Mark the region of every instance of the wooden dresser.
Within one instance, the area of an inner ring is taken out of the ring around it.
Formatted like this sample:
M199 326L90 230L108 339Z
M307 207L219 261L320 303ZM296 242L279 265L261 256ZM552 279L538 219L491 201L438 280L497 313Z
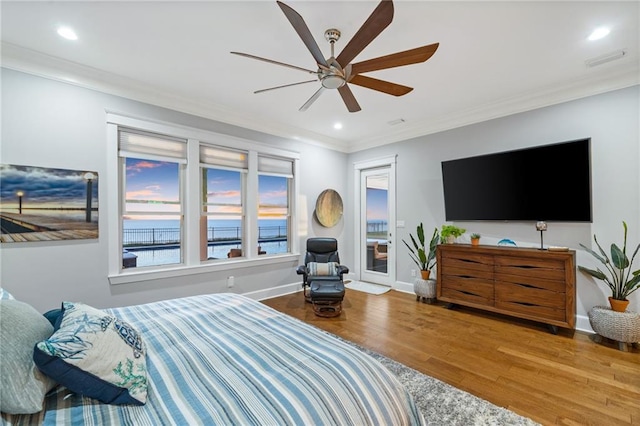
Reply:
M557 332L557 326L575 329L575 284L576 280L575 251L552 251L529 248L522 248L495 246L473 246L465 244L444 244L437 247L437 298L442 301L509 315L548 324L553 332Z

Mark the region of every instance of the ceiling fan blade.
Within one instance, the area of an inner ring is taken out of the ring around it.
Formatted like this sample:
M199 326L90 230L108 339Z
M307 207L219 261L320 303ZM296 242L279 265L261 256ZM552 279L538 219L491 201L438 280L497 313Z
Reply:
M286 67L295 69L306 72L312 74L319 74L315 71L292 65L261 57L245 53L237 52L232 52L229 53L236 55L245 57L262 61Z
M354 75L349 81L349 83L353 84L374 90L396 96L401 96L411 92L413 88L365 76L361 75Z
M344 67L348 64L368 45L390 24L393 18L394 10L393 4L391 0L382 0L362 26L341 52L336 59L339 64Z
M349 112L357 112L361 110L361 108L357 101L350 88L346 84L341 87L338 90Z
M319 97L322 93L324 89L325 88L321 86L312 96L310 99L305 102L305 104L300 107L299 111L303 112L307 110Z
M430 58L436 51L438 49L439 43L432 44L380 57L357 63L352 64L352 73L355 74L363 73L402 66L424 62Z
M282 88L299 85L314 82L318 82L318 79L313 79L315 80L311 80L294 83L279 86L263 89L258 90L253 92L255 94Z
M328 66L327 62L304 20L296 11L287 5L277 0L279 6L302 40L318 64Z

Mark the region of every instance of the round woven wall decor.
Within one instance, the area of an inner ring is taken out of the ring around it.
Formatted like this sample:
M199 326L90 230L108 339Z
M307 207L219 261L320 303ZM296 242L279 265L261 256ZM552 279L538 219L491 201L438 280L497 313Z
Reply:
M317 219L320 224L325 227L333 227L338 223L343 213L343 203L339 194L334 189L326 189L318 197L316 202L315 213Z

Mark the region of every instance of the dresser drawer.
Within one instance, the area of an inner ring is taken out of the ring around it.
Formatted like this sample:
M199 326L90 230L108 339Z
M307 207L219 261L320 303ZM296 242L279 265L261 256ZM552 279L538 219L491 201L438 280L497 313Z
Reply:
M442 268L446 269L448 275L452 275L490 279L493 279L494 269L492 262L492 257L488 256L470 256L470 259L463 259L452 257L446 257L441 260Z
M496 282L510 283L534 289L546 290L557 293L565 293L566 289L566 284L564 280L559 280L542 278L535 274L530 274L526 276L510 274L500 270L497 270L494 276Z
M484 305L493 306L494 302L494 286L493 281L476 278L470 278L455 276L444 276L441 285L441 297L449 298L453 299L466 301Z
M517 257L505 256L505 257L495 257L495 273L500 274L528 277L534 276L540 278L565 282L566 276L565 263L563 260Z
M517 312L539 318L543 318L555 320L565 320L566 295L563 293L559 293L543 289L529 287L511 283L495 282L495 304L496 308Z

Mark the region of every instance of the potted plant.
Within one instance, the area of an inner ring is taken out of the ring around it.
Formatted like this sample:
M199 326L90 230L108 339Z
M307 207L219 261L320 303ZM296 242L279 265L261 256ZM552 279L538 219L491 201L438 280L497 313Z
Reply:
M454 225L443 225L440 234L441 238L448 243L453 243L457 237L461 236L467 229L460 228Z
M473 233L470 237L472 246L475 246L479 245L479 240L480 242L481 235L477 233Z
M438 234L438 230L436 227L429 243L428 252L425 243L425 238L423 225L421 222L416 229L417 239L411 234L409 235L413 245L411 247L404 239L402 240L409 250L410 257L419 268L421 272L422 279L428 279L430 275L431 270L435 264L436 248L439 242L440 237Z
M609 299L612 310L620 312L624 312L629 302L627 297L640 288L640 269L636 270L632 272L631 269L634 259L640 248L640 244L637 246L630 259L627 255L627 225L623 220L624 238L622 249L614 243L611 244L610 253L610 258L600 245L594 233L594 240L600 253L598 253L582 244L579 245L591 254L603 264L607 272L605 273L600 268L590 269L583 266L578 266L579 270L597 279L603 280L611 290L611 295Z

